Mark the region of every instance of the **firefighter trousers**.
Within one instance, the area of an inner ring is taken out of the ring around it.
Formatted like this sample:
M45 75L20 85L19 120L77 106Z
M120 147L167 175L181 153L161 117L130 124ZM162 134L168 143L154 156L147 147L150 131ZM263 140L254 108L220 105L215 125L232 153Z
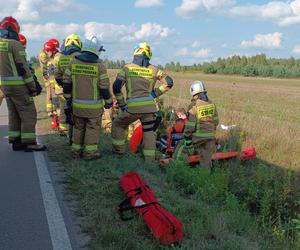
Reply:
M56 106L55 108L54 102L55 104L55 91L54 86L50 83L51 82L47 80L43 81L45 82L46 96L46 109L47 113L51 113L55 112Z
M126 135L128 130L128 126L132 123L139 119L142 123L143 129L143 144L142 142L143 154L146 161L155 161L155 151L156 145L155 134L153 130L153 127L156 121L155 113L141 114L134 114L124 111L120 111L117 117L113 120L112 129L112 142L113 150L118 153L124 153L125 149Z
M193 143L195 154L198 154L200 157L200 166L206 168L211 168L212 164L212 156L214 152L215 154L216 148L215 143L215 139L210 139L208 140L198 141L197 143ZM187 161L190 154L190 153L186 148L184 140L183 140L178 143L174 155L174 159L177 160L182 160Z
M32 144L36 143L36 139L35 128L37 120L37 114L34 102L32 97L28 95L11 96L6 96L6 100L7 104L9 119L9 142L12 143L17 142L21 142L25 144Z
M82 152L85 154L92 155L97 153L98 151L99 135L100 129L99 122L98 124L99 119L98 117L94 118L87 118L79 117L74 115L73 118L74 122L73 131L73 136L72 151L75 152Z

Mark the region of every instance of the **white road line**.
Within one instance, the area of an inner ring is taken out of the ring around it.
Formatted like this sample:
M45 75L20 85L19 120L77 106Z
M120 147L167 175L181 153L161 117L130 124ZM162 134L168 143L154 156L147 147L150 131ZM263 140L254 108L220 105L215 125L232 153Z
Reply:
M72 248L67 230L65 224L58 202L55 193L52 183L52 181L47 168L47 164L43 155L41 152L34 152L34 157L37 169L43 200L44 205L48 223L52 244L54 250L72 250Z

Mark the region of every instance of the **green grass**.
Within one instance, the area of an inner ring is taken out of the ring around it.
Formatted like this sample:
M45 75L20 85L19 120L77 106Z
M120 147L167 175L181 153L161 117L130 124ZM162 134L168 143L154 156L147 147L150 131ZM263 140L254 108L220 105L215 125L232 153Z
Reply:
M204 169L191 169L183 163L172 164L167 167L144 163L139 156L129 154L119 159L111 154L111 137L101 133L100 148L103 158L89 162L73 160L65 138L55 135L44 135L42 140L48 144L50 159L59 162L65 167L67 190L76 196L80 204L79 214L85 217L83 229L91 235L92 239L89 246L93 249L207 249L215 250L251 249L275 250L300 248L299 231L293 221L300 212L299 157L299 143L296 139L299 131L296 102L293 98L298 96L299 86L295 80L281 80L250 78L243 78L227 76L223 78L219 75L214 78L210 75L194 74L175 74L175 87L165 100L166 103L188 104L188 90L186 86L193 79L206 79L209 92L218 105L222 124L239 124L239 129L231 133L218 130L218 136L227 147L234 150L254 144L258 151L258 159L250 162L235 160L215 164L212 173ZM135 216L133 220L127 222L121 221L116 210L118 204L125 198L118 184L120 176L130 170L138 171L153 189L161 204L183 221L184 227L184 239L180 246L163 247L155 240L140 217ZM286 90L290 96L282 102L279 111L277 102L270 102L281 96L280 90L282 83L286 84ZM240 86L231 92L233 79ZM261 114L260 106L265 106L265 116ZM281 111L286 108L292 109L286 115ZM110 71L110 77L114 77L116 71ZM269 91L263 92L266 87ZM252 85L257 86L253 90Z

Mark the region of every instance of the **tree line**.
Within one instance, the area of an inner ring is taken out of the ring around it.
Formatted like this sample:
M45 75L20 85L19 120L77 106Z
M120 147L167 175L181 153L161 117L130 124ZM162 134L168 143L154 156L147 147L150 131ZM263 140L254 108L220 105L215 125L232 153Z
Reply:
M181 72L202 72L208 74L242 75L245 76L254 77L258 76L263 77L288 78L295 78L300 77L300 59L296 59L292 57L287 59L267 58L265 54L259 54L257 55L248 57L244 56L235 55L227 58L219 58L215 61L196 64L190 65L182 65L178 62L169 62L164 65L158 65L159 68L170 71ZM106 58L102 61L108 69L120 69L127 63L123 60L119 60L115 61ZM30 61L35 64L38 64L38 60L36 57L32 57Z
M300 59L296 59L292 57L287 59L267 58L265 54L258 54L250 57L235 55L228 58L219 58L215 61L211 62L207 62L202 64L194 64L190 66L183 66L178 62L176 63L172 62L165 65L164 69L174 71L180 72L189 71L200 71L209 74L218 74L239 75L255 77L256 76L266 77L287 78L293 78L300 77Z

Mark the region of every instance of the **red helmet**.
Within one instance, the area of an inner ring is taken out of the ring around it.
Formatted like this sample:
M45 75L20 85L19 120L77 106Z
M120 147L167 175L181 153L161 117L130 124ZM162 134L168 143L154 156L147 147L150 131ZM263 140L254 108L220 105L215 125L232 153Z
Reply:
M20 34L18 34L19 40L21 44L25 47L27 43L26 37L24 35Z
M47 42L53 43L57 49L58 47L59 49L59 45L60 45L58 40L54 38L51 39Z
M6 28L10 27L17 33L19 33L20 29L20 27L16 19L15 19L11 16L3 18L1 22L1 26L5 29L8 29Z
M52 43L48 41L48 43L47 41L44 45L44 49L43 47L44 51L51 52L55 54L57 51L57 50L56 46Z

